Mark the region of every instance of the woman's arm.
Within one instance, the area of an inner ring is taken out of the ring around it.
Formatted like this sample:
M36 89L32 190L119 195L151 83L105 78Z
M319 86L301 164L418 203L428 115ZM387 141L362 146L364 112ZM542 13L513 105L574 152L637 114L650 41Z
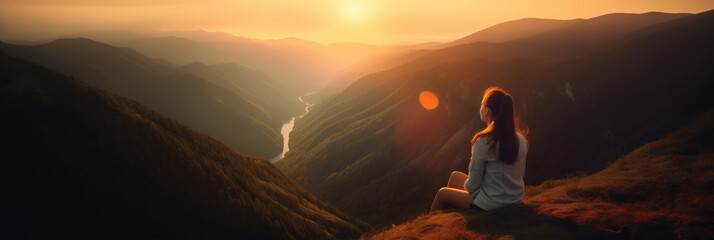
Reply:
M464 189L471 194L479 190L481 184L483 179L484 169L484 163L488 149L486 141L483 136L475 141L472 150L471 160L470 160L468 177L464 184Z

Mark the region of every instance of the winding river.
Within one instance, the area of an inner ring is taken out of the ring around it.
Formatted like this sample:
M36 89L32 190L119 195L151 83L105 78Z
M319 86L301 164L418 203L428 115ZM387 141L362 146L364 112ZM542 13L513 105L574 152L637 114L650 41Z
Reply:
M310 107L311 107L315 104L306 103L302 98L300 95L299 100L299 101L305 104L305 113L299 116L294 117L288 122L284 124L283 125L281 129L281 133L283 136L284 140L283 149L282 153L278 155L271 159L270 158L270 162L275 162L283 158L285 155L289 150L289 135L293 129L295 121L295 119L300 118L304 116L308 113Z

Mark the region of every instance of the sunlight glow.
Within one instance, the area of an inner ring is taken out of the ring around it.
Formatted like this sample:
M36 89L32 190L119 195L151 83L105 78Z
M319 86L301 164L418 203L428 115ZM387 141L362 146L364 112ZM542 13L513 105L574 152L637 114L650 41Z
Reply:
M422 107L423 107L428 110L430 110L434 109L438 106L439 102L437 96L433 93L429 91L422 91L419 96L419 101Z
M354 2L349 2L351 3L346 3L344 7L344 13L343 13L346 20L350 22L360 22L364 20L366 16L364 6L361 4Z
M448 1L400 0L383 1L375 0L318 0L306 1L272 0L250 1L222 0L203 1L191 0L0 0L0 41L16 39L41 42L82 32L105 31L152 33L156 31L195 30L226 32L234 35L262 39L278 39L294 37L324 44L346 42L355 42L385 45L434 41L450 41L458 39L499 23L526 18L541 18L567 20L579 18L591 18L610 13L638 13L653 12L698 13L714 9L714 0L680 0L676 1L656 0L597 0L575 1L566 0L514 1L492 1L452 0Z

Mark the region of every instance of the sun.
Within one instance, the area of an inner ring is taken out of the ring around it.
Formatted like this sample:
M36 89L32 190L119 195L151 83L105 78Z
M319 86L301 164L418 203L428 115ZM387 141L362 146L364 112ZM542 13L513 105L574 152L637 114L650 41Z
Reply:
M345 3L343 10L344 17L347 21L352 22L361 22L365 20L366 15L364 5L356 2L348 2L350 3Z

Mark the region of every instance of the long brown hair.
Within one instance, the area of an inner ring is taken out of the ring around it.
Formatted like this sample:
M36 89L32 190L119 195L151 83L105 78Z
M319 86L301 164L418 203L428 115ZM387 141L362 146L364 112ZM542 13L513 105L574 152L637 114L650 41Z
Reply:
M519 146L516 133L519 132L526 133L517 128L514 110L514 105L512 96L499 87L491 87L486 90L481 104L491 112L492 120L485 129L475 134L471 141L472 147L475 141L481 137L487 135L492 136L490 152L493 153L496 145L499 145L498 154L499 160L505 163L510 164L514 163L518 154Z

